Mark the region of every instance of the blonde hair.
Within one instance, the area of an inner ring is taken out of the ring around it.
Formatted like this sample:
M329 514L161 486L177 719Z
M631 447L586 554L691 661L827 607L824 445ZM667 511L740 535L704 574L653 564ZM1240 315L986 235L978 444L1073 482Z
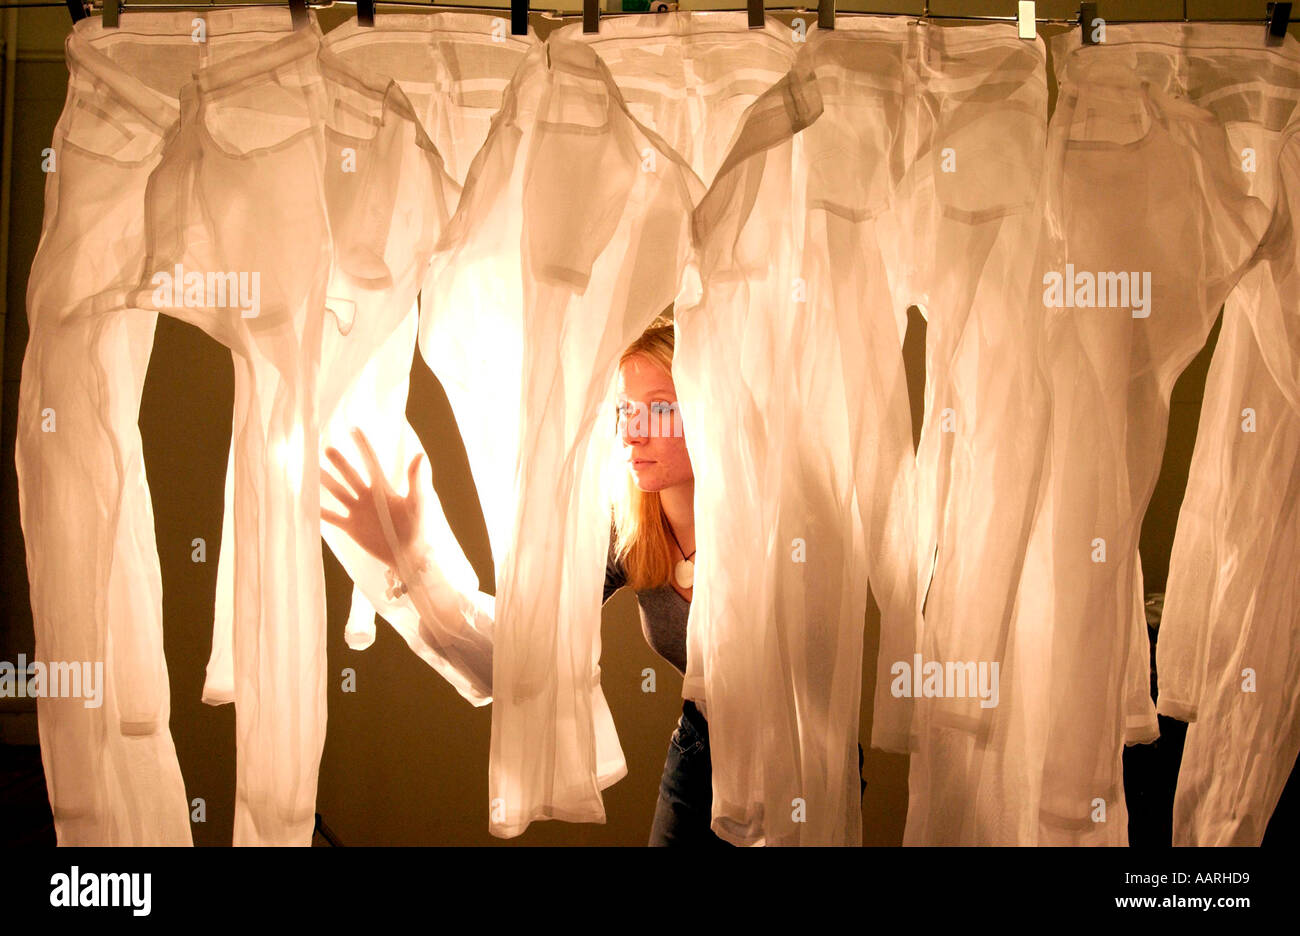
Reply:
M635 590L654 588L668 583L675 560L658 492L646 492L639 489L629 472L614 502L615 556L625 570L628 585ZM655 362L671 376L674 347L674 320L665 312L656 318L641 336L626 348L619 360L620 367L628 358L639 354Z

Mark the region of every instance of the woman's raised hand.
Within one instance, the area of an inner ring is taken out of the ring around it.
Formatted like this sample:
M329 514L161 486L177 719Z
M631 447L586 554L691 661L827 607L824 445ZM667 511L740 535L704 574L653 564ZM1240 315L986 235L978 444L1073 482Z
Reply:
M321 518L344 531L367 552L392 568L396 568L397 564L389 537L385 534L375 497L384 498L400 550L406 552L420 539L422 504L418 479L419 463L424 453L416 454L407 469L408 491L405 496L398 495L389 485L374 450L363 432L355 427L352 432L372 483L367 484L353 465L335 448L327 447L325 455L342 477L337 479L323 464L321 468L321 483L346 509L346 515L321 507Z

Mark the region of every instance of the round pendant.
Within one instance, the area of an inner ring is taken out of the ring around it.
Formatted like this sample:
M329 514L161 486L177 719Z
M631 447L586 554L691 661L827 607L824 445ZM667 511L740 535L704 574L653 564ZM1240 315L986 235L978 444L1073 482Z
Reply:
M692 587L693 583L694 562L689 560L680 560L675 564L674 574L677 584L684 588L688 589Z

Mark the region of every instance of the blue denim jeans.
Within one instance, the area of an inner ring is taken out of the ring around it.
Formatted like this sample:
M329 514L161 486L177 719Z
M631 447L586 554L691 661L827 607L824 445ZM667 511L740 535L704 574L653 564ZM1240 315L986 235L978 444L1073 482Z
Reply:
M711 830L711 768L707 721L690 699L683 702L683 712L671 737L663 773L649 842L649 846L730 846Z
M707 721L690 699L684 701L682 714L670 741L649 841L649 846L731 846L711 830L711 768ZM859 767L861 772L864 752L859 744ZM864 793L866 784L862 780L861 787Z

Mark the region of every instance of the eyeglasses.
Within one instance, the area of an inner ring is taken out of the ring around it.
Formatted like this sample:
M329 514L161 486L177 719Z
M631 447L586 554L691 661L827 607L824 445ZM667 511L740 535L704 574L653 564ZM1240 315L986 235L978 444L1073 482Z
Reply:
M615 434L621 434L623 423L630 418L633 426L631 434L638 438L650 436L669 436L682 437L680 403L665 401L653 401L648 404L637 401L627 400L615 403ZM671 432L656 431L662 429L666 419L671 420ZM636 431L639 423L641 431Z

